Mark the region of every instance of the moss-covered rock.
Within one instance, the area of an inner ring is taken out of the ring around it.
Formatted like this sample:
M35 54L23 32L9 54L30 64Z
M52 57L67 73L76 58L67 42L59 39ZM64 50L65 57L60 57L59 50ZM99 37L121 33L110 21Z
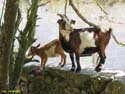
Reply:
M125 84L122 84L120 81L116 80L111 82L107 85L107 86L104 91L105 92L101 94L125 94Z
M50 68L49 67L46 71L42 72L37 76L32 77L29 79L27 80L30 80L30 84L29 90L31 94L125 94L125 84L121 82L118 80L114 80L108 77L95 76L87 74L74 73L72 72L61 70Z

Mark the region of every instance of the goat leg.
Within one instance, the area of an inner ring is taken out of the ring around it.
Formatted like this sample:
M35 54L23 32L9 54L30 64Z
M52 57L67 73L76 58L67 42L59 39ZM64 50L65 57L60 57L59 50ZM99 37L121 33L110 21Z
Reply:
M79 63L80 55L79 54L75 54L76 58L77 66L76 72L80 72L81 70L80 61Z
M95 69L96 72L100 72L101 70L102 65L100 64L98 64L98 65Z
M75 71L75 65L74 58L74 54L72 53L70 53L70 57L72 64L71 72L72 70L72 72Z
M61 62L58 64L62 66L60 67L64 67L64 66L66 63L66 55L65 54L61 54Z
M102 64L104 64L105 60L106 57L101 57L101 59L99 63L95 69L96 72L100 72L101 70Z

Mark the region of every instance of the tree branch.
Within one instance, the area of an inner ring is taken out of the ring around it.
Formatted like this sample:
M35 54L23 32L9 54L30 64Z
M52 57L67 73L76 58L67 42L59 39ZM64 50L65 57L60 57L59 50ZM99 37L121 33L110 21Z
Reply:
M125 46L125 43L118 41L113 33L111 33L113 38L118 45Z
M44 6L50 2L51 1L48 1L44 3L37 5L39 6L37 7Z
M101 4L97 1L99 0L93 0L95 1L97 5L101 10L104 14L108 15L108 14L105 10L103 6L101 6Z
M6 0L4 0L2 10L0 20L0 33L2 30L1 31L2 24L2 19L4 11Z
M67 0L65 0L64 12L64 15L66 15L67 7Z
M91 22L90 22L83 16L82 15L79 11L75 6L72 1L73 0L69 0L69 3L78 16L86 23L91 26L93 26L97 28L99 28L99 26Z

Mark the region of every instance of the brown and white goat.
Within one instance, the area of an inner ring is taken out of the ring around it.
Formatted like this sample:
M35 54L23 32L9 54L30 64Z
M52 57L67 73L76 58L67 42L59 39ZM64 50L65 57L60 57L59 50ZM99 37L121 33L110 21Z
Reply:
M97 72L101 71L101 67L105 62L106 57L105 52L106 47L108 44L110 39L111 33L111 28L108 28L110 29L104 32L99 28L93 27L85 28L75 29L71 27L70 22L68 18L60 14L57 15L61 17L62 18L57 21L57 22L59 25L59 37L62 47L64 50L65 51L69 53L71 59L72 65L71 71L75 71L75 67L74 56L75 54L75 57L77 64L76 72L79 72L81 69L80 63L79 59L80 61L80 56L84 56L92 54L96 52L99 54L100 59L99 63L96 67L95 69ZM69 27L69 28L66 27L70 26Z
M41 58L41 64L42 68L44 68L47 61L48 57L55 57L60 55L61 57L61 62L59 63L61 66L62 67L65 65L66 61L66 56L63 49L62 48L59 40L57 39L56 39L52 41L42 47L41 48L39 43L36 47L34 46L31 47L29 52L28 55L34 55L32 56L37 55Z

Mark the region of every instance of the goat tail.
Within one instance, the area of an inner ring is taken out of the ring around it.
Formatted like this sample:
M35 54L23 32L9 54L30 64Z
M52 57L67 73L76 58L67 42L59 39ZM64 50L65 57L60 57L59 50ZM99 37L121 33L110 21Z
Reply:
M116 37L113 33L113 31L112 33L109 27L109 33L110 31L111 35L116 43L118 45L125 46L125 43L124 43L120 41L118 41L118 39Z

